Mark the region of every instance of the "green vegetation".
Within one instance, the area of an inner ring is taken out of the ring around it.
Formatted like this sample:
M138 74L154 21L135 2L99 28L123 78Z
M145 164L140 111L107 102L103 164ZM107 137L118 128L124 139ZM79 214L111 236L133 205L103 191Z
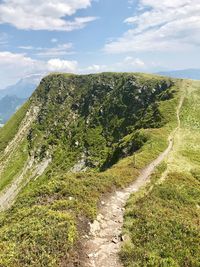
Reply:
M69 258L68 253L75 243L78 237L78 230L82 221L95 219L98 203L102 194L113 190L114 187L124 187L136 178L140 169L157 157L160 152L164 150L167 145L167 138L176 121L175 111L178 99L177 89L170 80L141 74L124 74L104 73L106 74L81 76L73 75L54 74L45 78L31 98L31 102L41 107L38 118L32 126L27 137L28 147L21 155L22 147L16 151L15 163L10 171L6 170L6 176L11 180L20 168L23 157L28 153L34 156L37 162L51 154L52 162L46 173L37 180L31 182L20 194L16 202L11 209L1 214L0 227L0 266L57 266ZM83 157L85 166L89 172L73 174L68 171ZM103 172L96 172L101 169L108 169ZM135 151L136 163L132 155Z
M32 128L28 137L30 149L34 151L35 156L42 160L49 152L54 159L55 166L62 167L68 170L83 157L85 160L85 167L93 168L97 170L101 170L120 159L121 155L116 158L113 152L127 135L135 135L137 131L143 128L159 128L164 125L170 120L163 116L160 107L164 103L170 101L173 97L175 93L173 82L169 79L165 79L152 76L147 76L140 74L127 74L104 73L96 75L87 75L81 76L56 74L47 76L41 83L33 96L34 101L39 102L42 106L38 116L38 120ZM130 151L121 156L127 156L141 147L148 137L143 137L141 141L135 143L135 147L131 146ZM125 146L122 150L126 150Z
M28 156L28 148L27 143L28 142L24 141L18 146L18 148L12 155L11 159L9 160L7 165L5 169L0 174L0 191L4 189L16 176L20 174L24 166L24 163L27 162Z
M0 153L5 149L8 144L14 137L17 132L22 121L24 117L30 106L30 101L27 101L11 118L4 126L3 128L0 128Z
M27 162L29 154L28 145L25 129L25 125L30 119L31 113L27 119L26 115L31 106L31 101L29 100L22 106L4 126L3 128L0 128L0 192L7 186L16 178L21 174L24 167ZM24 118L26 117L26 123ZM21 133L18 132L21 131Z
M199 248L200 248L200 230L199 225L200 215L199 211L200 199L200 157L199 159L200 148L199 144L200 138L199 126L200 120L199 116L200 112L200 84L196 82L184 82L183 94L186 90L186 96L181 114L181 128L176 132L175 139L174 148L166 162L158 169L152 178L151 184L142 191L130 198L127 204L125 218L124 231L130 238L125 242L120 255L124 265L128 267L137 266L150 266L155 267L159 266L174 267L196 267L200 266ZM160 182L161 176L164 180Z

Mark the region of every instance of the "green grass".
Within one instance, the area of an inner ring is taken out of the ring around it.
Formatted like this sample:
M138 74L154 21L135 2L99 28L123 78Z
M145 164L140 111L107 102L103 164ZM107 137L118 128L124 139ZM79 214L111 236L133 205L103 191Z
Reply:
M8 144L14 137L17 132L22 121L24 117L30 106L30 101L27 101L11 118L4 126L3 128L0 128L0 153L5 149Z
M161 266L179 266L184 267L188 266L195 267L199 266L200 260L199 254L200 238L200 230L198 225L199 217L199 211L197 207L200 203L200 182L190 175L183 173L170 173L165 183L160 185L155 186L153 190L148 194L136 200L131 198L127 205L125 217L125 228L131 239L123 245L121 254L121 258L125 266L150 266L154 267Z
M25 140L19 145L17 150L13 153L11 158L6 165L6 167L0 175L0 191L2 190L9 184L20 174L23 169L24 165L27 161L28 157L28 150L27 141Z
M161 113L160 106L172 99L175 92L172 81L168 78L164 79L149 75L126 73L104 73L92 75L71 75L53 74L48 76L43 80L33 96L42 106L38 116L39 120L33 126L29 139L30 147L34 148L36 157L40 158L45 157L46 151L50 152L59 168L64 167L67 172L80 158L84 153L86 157L87 165L98 170L105 169L108 160L113 158L112 154L123 138L143 128L150 128L155 129L165 125L170 118L164 118Z
M125 216L124 231L129 237L123 246L120 255L125 266L130 267L134 266L177 267L200 267L200 261L199 253L200 243L200 229L199 225L200 215L199 211L200 197L200 162L199 160L200 148L198 144L200 136L198 127L200 120L199 116L200 112L200 83L190 82L184 82L183 94L186 88L186 96L181 113L181 129L176 133L174 147L167 160L155 173L149 186L130 198L127 204ZM167 175L162 183L157 183L165 171Z
M28 100L11 118L4 126L3 128L0 128L0 160L1 168L4 170L0 172L0 191L1 191L7 186L22 172L24 165L26 162L28 158L28 143L25 134L21 141L17 140L16 141L14 141L19 143L15 149L11 146L9 151L5 155L3 152L6 147L10 143L17 133L22 122L31 104L31 100Z
M144 135L148 136L148 141L132 156L127 157L121 160L109 169L100 173L95 170L90 172L74 174L67 173L65 168L60 166L59 156L54 158L52 164L44 175L37 180L30 182L28 186L21 192L12 208L5 212L1 213L0 222L0 266L60 266L62 262L66 263L70 256L70 251L74 249L76 243L80 237L79 228L85 225L85 221L92 220L96 217L99 201L103 194L112 191L116 188L125 187L137 178L140 170L158 156L167 146L167 138L176 123L176 117L175 113L177 104L180 96L175 94L175 98L168 101L164 101L160 106L160 111L165 120L170 122L161 128L138 130ZM99 139L99 132L94 132L90 130L87 140L92 146L92 156L96 157L102 142L100 138L97 148L93 147L93 142L92 137L97 135Z

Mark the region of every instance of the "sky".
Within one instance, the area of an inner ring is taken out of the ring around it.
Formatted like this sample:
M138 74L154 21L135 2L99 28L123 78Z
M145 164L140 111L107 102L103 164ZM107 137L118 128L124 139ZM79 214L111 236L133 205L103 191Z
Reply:
M29 75L52 72L92 73L108 71L155 72L167 70L191 68L200 68L200 0L72 0L0 0L0 89L15 83L20 79Z

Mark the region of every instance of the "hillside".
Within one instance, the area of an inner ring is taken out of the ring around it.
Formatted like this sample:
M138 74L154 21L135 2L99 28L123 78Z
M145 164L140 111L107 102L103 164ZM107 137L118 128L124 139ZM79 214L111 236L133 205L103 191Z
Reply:
M125 216L124 233L130 237L124 244L121 253L121 258L125 266L178 266L185 267L187 266L198 267L200 263L199 251L200 245L200 232L199 223L200 215L199 211L200 195L200 145L199 147L200 134L199 130L200 124L200 120L199 116L200 112L200 82L186 82L183 88L184 100L178 129L173 133L174 137L174 142L173 149L169 154L165 161L159 166L152 177L151 184L142 191L132 196L127 203Z
M168 137L177 126L177 109L185 92L185 82L177 80L144 74L120 73L103 73L92 75L52 74L44 78L30 99L17 112L0 131L0 204L1 208L0 219L0 265L5 266L71 266L72 262L76 266L83 265L80 251L84 252L84 236L89 234L89 223L95 219L98 213L98 208L104 195L128 186L135 181L144 168L157 158L168 147ZM135 259L132 255L132 248L136 245L131 243L123 248L121 256L127 266L131 266L134 259L140 266L145 266L143 262ZM132 239L132 228L128 214L126 211L125 224L126 231ZM183 253L178 261L173 254L172 259L178 264L185 259ZM191 120L192 124L198 125L198 116ZM179 233L180 247L185 247L182 243L182 232ZM186 86L194 88L194 84L189 82ZM198 186L193 188L194 194L197 194ZM190 260L195 261L196 251L193 255ZM184 101L184 109L186 113L188 107ZM185 202L181 202L181 207L185 210ZM133 202L131 210L137 208ZM194 168L196 177L199 169ZM197 227L194 219L193 228ZM191 202L196 204L197 198ZM196 239L196 231L192 234ZM195 116L193 111L190 116ZM141 250L141 256L145 253Z

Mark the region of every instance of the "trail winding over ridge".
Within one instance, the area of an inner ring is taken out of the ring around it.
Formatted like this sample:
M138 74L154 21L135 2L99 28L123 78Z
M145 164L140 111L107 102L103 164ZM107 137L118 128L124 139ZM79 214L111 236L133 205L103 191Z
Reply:
M128 199L132 193L136 192L148 182L149 182L151 175L156 167L162 162L172 149L174 140L174 136L176 132L180 127L180 118L179 114L184 100L184 96L182 96L180 100L179 104L177 108L177 122L178 124L176 128L168 138L169 143L167 149L163 152L152 162L145 168L141 172L141 173L135 182L125 189L116 191L107 199L103 202L96 220L90 225L90 231L89 236L85 237L84 249L83 253L84 253L83 259L81 261L81 267L121 267L123 266L119 259L118 255L122 242L120 236L122 232L123 223L124 207Z

